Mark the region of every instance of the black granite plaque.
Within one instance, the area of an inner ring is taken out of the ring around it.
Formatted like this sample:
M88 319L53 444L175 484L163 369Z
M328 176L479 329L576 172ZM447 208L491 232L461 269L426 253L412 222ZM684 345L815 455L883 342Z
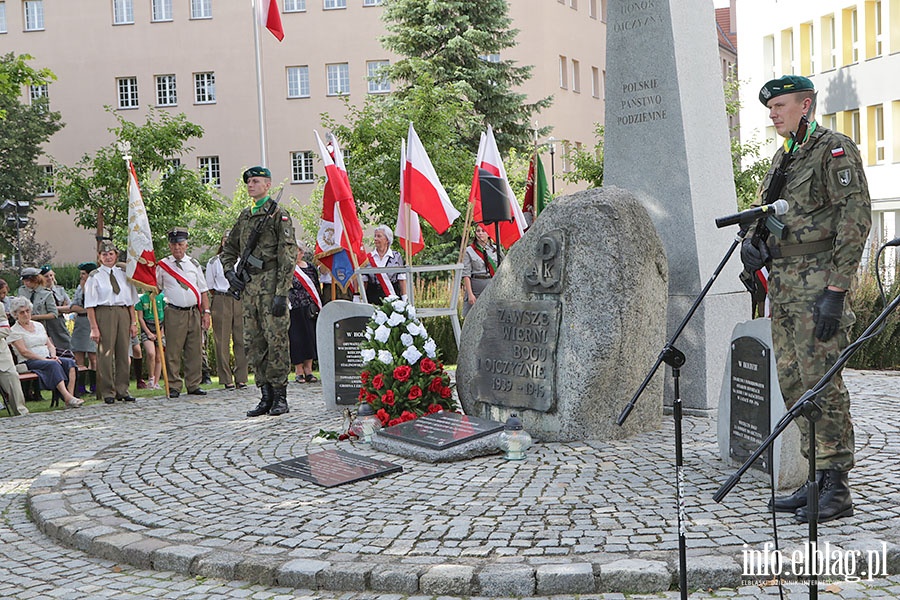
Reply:
M262 467L263 469L286 477L300 478L324 487L331 487L403 471L401 466L378 460L337 450L326 450L321 452Z
M490 404L515 408L523 408L545 412L553 408L556 367L556 354L559 329L560 304L557 300L533 301L494 300L491 314L483 321L483 334L476 351L476 362L475 393L480 400Z
M382 429L378 432L378 436L384 436L431 449L440 450L501 431L505 425L501 423L459 413L442 411L390 427Z
M360 377L364 365L361 355L360 345L365 339L365 330L370 317L358 316L339 320L334 323L334 353L335 403L339 405L353 405L357 403L361 384Z
M731 408L729 450L730 457L739 462L745 461L769 434L771 429L770 395L771 385L770 371L771 349L754 337L739 337L732 342L731 363ZM753 463L752 467L766 473L771 473L769 453L765 453Z

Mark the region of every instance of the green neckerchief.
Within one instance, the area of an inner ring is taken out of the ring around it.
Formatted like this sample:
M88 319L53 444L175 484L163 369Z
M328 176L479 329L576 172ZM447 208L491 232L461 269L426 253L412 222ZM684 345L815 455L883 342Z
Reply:
M251 209L251 214L255 214L261 209L269 199L271 197L267 195L263 198L255 202Z
M817 121L813 120L809 124L805 138L798 144L798 147L804 144L810 137L812 133L816 130L817 126ZM785 152L789 152L791 139L786 137L783 143Z

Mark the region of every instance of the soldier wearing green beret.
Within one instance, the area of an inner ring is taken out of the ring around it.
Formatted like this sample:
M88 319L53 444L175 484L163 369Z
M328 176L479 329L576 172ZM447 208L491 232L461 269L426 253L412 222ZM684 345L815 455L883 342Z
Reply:
M850 330L855 318L846 296L861 259L871 225L871 206L862 159L855 143L843 134L826 129L815 121L816 91L811 79L790 75L767 82L759 92L759 100L769 111L769 116L778 134L787 140L774 156L771 168L761 187L764 198L775 169L782 161L786 152L795 147L782 194L790 209L779 218L787 228L784 237L769 235L767 243L747 237L742 244L741 258L750 273L766 266L769 270L768 295L771 307L772 334L780 387L788 409L826 373L849 343ZM819 523L854 514L847 473L854 465L854 435L847 390L839 372L816 398L824 413L816 425L816 464L819 493ZM775 510L794 513L799 521L808 522L806 484L790 496L775 498ZM809 430L806 418L796 420L801 432L801 452L807 454ZM804 138L789 144L804 115L810 122Z
M220 261L232 291L242 292L243 323L245 347L247 359L255 374L256 385L260 388L261 400L255 408L247 412L247 416L254 417L266 414L277 416L289 412L286 398L288 377L291 370L288 333L290 324L287 308L287 297L290 289L296 254L296 243L290 216L269 197L272 181L269 169L258 166L246 170L242 176L253 204L241 212L224 245ZM249 282L242 281L235 273L236 263L247 245L253 228L262 220L262 228L258 243L247 261L246 269L250 276Z

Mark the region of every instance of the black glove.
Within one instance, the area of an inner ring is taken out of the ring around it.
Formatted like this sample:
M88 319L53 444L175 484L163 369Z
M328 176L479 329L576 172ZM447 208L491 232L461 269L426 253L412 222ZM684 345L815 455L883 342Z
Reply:
M228 281L232 290L239 293L243 291L246 285L244 281L236 274L234 270L229 270L224 273L225 277Z
M287 311L287 296L274 296L272 304L272 312L273 316L277 317L281 317L285 315Z
M821 341L827 341L833 337L838 330L843 311L844 299L846 292L841 292L825 289L816 301L813 308L813 319L816 324L815 333L815 337Z
M743 264L748 272L753 273L762 268L771 257L767 246L762 240L757 240L758 245L754 244L753 238L742 240L740 256Z

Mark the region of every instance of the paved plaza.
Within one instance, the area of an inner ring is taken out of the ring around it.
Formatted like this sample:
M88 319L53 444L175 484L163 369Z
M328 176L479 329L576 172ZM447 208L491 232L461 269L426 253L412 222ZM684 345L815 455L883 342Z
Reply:
M364 600L452 598L676 598L677 560L673 424L666 416L661 430L621 441L536 444L525 462L509 462L496 455L447 464L420 463L348 442L311 443L318 429L339 430L343 424L341 413L325 411L320 385L290 385L291 412L283 417L244 418L255 402L256 390L211 392L207 397L182 396L0 419L0 598L20 600L35 598L291 598ZM827 542L845 558L860 550L856 583L837 573L821 588L820 598L900 598L900 414L897 397L900 374L880 372L847 372L857 430L858 465L852 476L856 516L819 526L820 547ZM687 417L684 424L685 502L689 581L695 598L778 598L777 589L763 576L743 577L743 560L749 550L762 551L772 538L766 485L747 475L720 505L711 496L734 469L719 461L714 418ZM323 449L337 448L402 465L403 472L329 489L269 473L261 467ZM779 515L779 539L786 556L803 545L808 530L789 515ZM807 598L806 584L790 583L786 598ZM878 577L864 575L867 555L888 564L869 565Z

